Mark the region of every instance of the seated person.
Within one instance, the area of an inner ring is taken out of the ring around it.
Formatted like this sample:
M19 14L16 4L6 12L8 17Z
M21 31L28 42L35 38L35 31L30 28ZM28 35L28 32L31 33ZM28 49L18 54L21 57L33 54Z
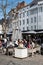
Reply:
M18 47L23 48L24 47L22 41L20 41Z

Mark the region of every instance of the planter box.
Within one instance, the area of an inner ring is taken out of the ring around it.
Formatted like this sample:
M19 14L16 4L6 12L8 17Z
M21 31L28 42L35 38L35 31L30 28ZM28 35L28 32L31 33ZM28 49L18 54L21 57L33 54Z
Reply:
M28 56L27 48L19 49L21 48L15 48L15 57L20 58L24 58Z

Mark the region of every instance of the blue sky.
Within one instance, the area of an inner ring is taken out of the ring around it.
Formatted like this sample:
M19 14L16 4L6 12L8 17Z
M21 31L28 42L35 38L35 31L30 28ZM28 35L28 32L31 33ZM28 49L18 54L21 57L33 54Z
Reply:
M32 1L33 0L24 0L27 4L28 3ZM23 1L23 0L22 0L22 1Z
M7 7L6 12L8 13L9 12L11 8L13 8L18 4L16 3L24 1L28 4L33 0L8 0L8 3L10 3L10 5L11 6ZM4 18L3 17L3 13L1 11L0 13L0 19Z

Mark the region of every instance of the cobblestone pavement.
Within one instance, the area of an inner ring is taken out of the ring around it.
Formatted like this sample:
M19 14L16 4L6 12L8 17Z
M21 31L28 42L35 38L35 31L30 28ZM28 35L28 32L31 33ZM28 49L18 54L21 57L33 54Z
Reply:
M35 55L34 57L28 57L23 59L13 58L12 56L8 56L0 54L0 65L43 65L43 56L39 55Z

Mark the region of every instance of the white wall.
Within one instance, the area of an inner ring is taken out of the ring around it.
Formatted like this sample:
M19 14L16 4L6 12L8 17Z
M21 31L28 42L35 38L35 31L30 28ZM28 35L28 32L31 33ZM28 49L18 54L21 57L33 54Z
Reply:
M29 6L25 7L19 10L18 12L20 13L18 15L20 15L21 12L21 18L19 18L19 22L21 20L21 25L20 25L21 31L23 31L23 27L25 27L25 30L27 30L27 26L29 27L29 30L31 30L31 26L33 26L33 30L35 30L34 28L34 25L36 25L36 30L38 30L38 29L43 29L43 12L39 12L39 7L41 7L42 6L43 9L43 4L42 5L39 5L37 4L37 5L30 8ZM30 14L30 11L33 10L34 13L34 10L36 10L36 13L35 14ZM34 23L34 17L36 17L36 23ZM29 19L29 24L27 24L27 18ZM27 11L29 11L29 16L27 16ZM25 12L25 17L23 17L23 12ZM31 18L33 18L33 23L31 23ZM23 20L25 20L25 25L23 25ZM37 9L37 10L36 9Z

